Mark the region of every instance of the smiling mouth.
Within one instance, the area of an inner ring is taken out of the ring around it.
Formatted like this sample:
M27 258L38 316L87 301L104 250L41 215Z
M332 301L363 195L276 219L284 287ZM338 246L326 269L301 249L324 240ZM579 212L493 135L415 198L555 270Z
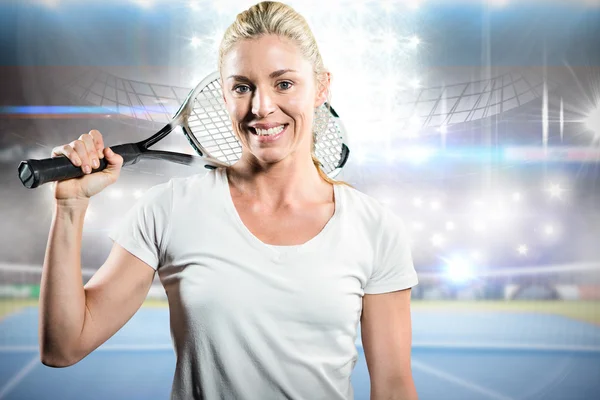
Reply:
M276 127L271 128L267 129L262 129L254 127L250 128L251 132L256 135L258 136L262 136L266 137L278 135L279 134L286 128L287 124L283 124Z

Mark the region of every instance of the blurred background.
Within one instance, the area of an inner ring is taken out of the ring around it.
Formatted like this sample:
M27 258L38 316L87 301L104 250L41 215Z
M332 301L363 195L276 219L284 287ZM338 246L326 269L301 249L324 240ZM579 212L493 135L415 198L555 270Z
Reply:
M475 0L469 1L403 0L288 1L309 21L332 77L332 103L349 133L350 160L339 178L378 199L405 220L420 284L413 289L413 371L421 399L594 399L600 392L600 26L600 0ZM110 341L76 366L60 371L41 366L37 352L37 300L41 270L52 213L50 184L33 190L24 188L16 176L20 160L49 157L53 147L70 141L94 128L102 131L107 145L142 140L164 125L196 83L217 68L217 48L226 27L254 1L76 0L8 0L0 3L0 224L0 398L168 398L174 365L164 291L157 279L144 308ZM144 162L125 168L118 183L92 199L84 229L82 259L84 283L103 262L113 244L106 234L125 212L153 185L200 171L160 161ZM356 399L368 398L368 376L358 334L359 359L353 377ZM157 145L161 149L192 152L179 131Z

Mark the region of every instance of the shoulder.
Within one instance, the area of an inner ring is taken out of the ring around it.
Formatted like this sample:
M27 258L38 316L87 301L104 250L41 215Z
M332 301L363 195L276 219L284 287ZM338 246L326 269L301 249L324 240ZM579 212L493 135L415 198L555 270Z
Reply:
M174 197L178 199L192 197L196 197L202 193L206 194L210 192L210 189L216 187L220 178L219 174L220 170L206 170L188 176L172 178L168 182L162 185L168 185Z
M352 187L340 185L340 189L344 192L345 196L344 203L345 208L347 208L351 214L361 217L379 224L385 223L387 221L391 220L392 223L400 221L400 219L396 214L385 205L375 198Z
M408 236L404 219L391 209L373 197L362 192L352 187L344 186L343 190L345 195L344 198L345 214L353 226L362 227L368 233L370 238L380 245L385 247L385 243L398 241L405 242Z

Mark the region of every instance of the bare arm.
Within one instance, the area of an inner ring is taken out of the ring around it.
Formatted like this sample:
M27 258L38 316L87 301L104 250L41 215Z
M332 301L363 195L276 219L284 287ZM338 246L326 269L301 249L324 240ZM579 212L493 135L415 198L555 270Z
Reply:
M85 174L80 178L57 182L54 191L55 200L52 220L41 279L39 317L39 334L40 358L45 365L59 367L76 363L105 341L124 325L141 305L147 294L154 275L153 269L115 243L107 260L84 287L81 272L81 248L84 219L90 198L118 179L123 161L122 157L104 147L102 136L99 131L93 130L69 144L53 148L52 157L65 156L75 165L81 167ZM102 171L90 174L91 169L98 167L98 158L106 158L109 166Z
M80 258L81 240L86 204L71 204L57 204L48 243L42 278L40 295L39 334L41 360L45 365L59 367L71 365L79 361L117 332L135 313L143 302L150 288L155 272L151 267L128 252L116 243L106 261L84 287L82 281Z
M410 310L410 289L380 294L366 294L363 298L363 313L361 317L361 332L364 351L371 382L371 400L417 400L418 397L412 376L411 365L411 352L412 334Z

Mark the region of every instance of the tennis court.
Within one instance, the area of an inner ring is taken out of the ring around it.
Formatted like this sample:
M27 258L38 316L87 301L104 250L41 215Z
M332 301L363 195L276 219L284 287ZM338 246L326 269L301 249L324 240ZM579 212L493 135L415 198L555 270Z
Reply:
M451 302L413 301L413 373L420 400L447 399L505 399L586 400L598 398L600 391L600 306L599 302ZM37 342L37 308L34 301L19 302L12 300L2 303L0 329L0 399L129 399L168 399L176 359L170 341L168 310L163 302L148 302L125 327L96 351L74 366L61 369L47 368L39 362ZM361 343L357 341L359 356L352 378L356 400L369 399L369 379Z

